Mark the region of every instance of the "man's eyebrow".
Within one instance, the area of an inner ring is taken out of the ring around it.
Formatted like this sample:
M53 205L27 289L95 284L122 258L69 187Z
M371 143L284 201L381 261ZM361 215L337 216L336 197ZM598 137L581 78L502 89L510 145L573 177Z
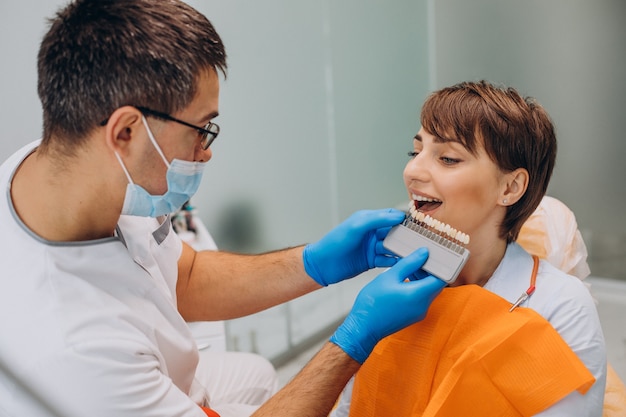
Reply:
M205 116L201 119L200 120L204 122L205 121L210 121L215 118L219 116L219 114L217 111L213 111Z

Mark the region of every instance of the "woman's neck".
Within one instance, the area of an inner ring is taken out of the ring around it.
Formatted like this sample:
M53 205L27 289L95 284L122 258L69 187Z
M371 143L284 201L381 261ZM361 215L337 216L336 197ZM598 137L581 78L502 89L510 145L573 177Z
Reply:
M483 286L487 283L501 262L506 252L507 244L505 240L500 238L491 240L483 240L480 242L473 242L469 248L470 252L470 256L467 262L456 281L452 286L456 286L472 284Z

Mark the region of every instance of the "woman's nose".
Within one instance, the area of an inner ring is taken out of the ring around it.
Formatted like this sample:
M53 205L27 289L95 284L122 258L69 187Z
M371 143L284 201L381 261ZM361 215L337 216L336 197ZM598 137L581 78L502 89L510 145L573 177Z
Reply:
M428 163L421 153L414 157L409 161L405 167L404 172L404 178L406 179L420 181L424 182L430 180L430 171L428 167Z

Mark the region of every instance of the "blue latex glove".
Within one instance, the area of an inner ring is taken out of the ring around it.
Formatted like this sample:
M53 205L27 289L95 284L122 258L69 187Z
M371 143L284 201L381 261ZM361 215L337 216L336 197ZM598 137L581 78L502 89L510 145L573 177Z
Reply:
M326 286L360 274L374 267L389 267L397 263L398 257L383 247L382 242L392 226L401 223L405 217L405 212L395 209L382 209L380 210L365 210L356 212L317 242L306 246L303 252L303 260L305 269L308 275L321 285Z
M330 339L350 356L359 363L363 363L380 340L393 333L423 319L426 315L427 310L434 299L442 290L446 286L445 282L429 275L421 279L413 280L417 277L423 276L419 270L428 257L428 249L421 248L408 256L398 261L396 265L381 274L369 283L360 291L350 312L342 324L336 331Z

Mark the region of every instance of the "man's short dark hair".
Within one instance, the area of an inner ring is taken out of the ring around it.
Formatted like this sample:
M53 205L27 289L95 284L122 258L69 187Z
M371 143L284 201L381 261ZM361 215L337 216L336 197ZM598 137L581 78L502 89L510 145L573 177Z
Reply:
M77 0L62 8L51 21L51 25L41 44L38 59L38 91L43 109L43 147L54 135L69 152L116 109L125 105L146 106L169 114L184 109L194 99L200 74L207 70L221 71L225 76L226 56L222 41L207 18L187 4L177 0Z

